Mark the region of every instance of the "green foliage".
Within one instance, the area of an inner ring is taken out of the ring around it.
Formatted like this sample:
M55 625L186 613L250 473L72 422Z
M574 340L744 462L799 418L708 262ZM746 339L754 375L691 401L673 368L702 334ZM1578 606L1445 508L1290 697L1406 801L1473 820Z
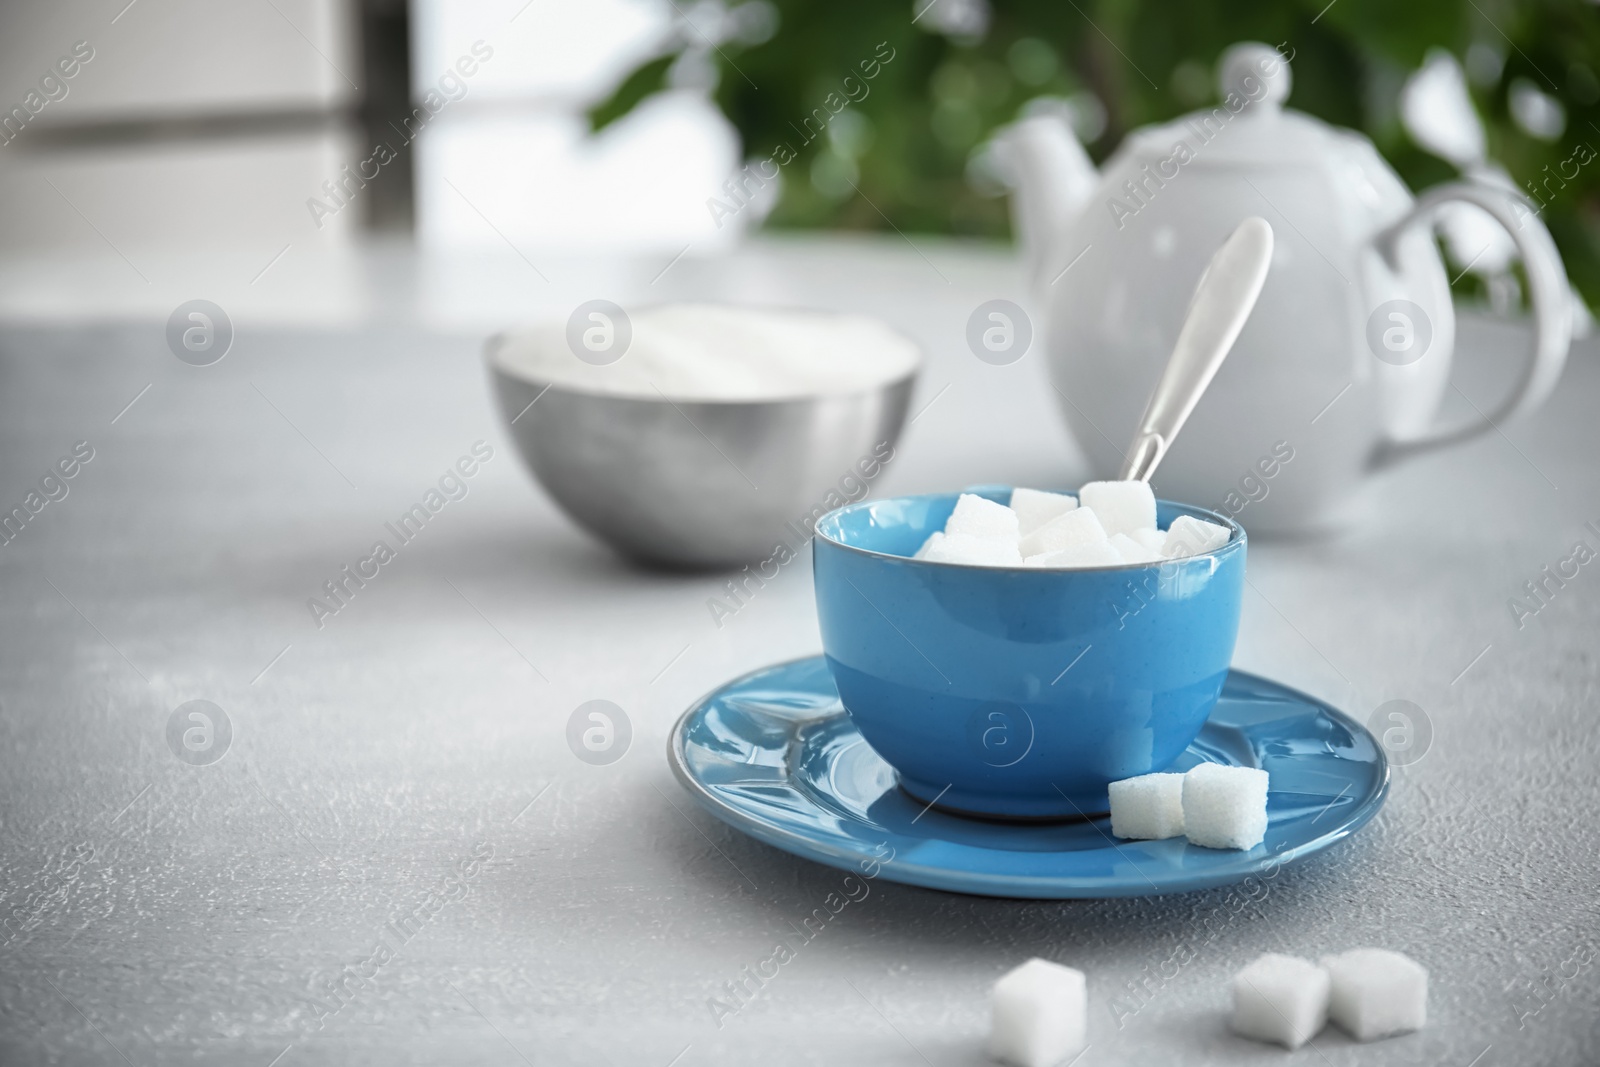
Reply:
M592 132L597 132L628 113L646 98L666 88L668 71L677 56L669 54L648 61L630 73L608 99L590 111L589 116Z
M719 74L714 99L743 137L747 156L783 163L783 195L768 223L775 226L895 229L906 232L1002 235L1009 229L1004 200L977 191L967 177L969 158L995 128L1016 118L1024 103L1042 95L1066 97L1087 89L1105 106L1104 130L1087 147L1102 160L1129 130L1216 102L1214 64L1225 47L1240 40L1260 40L1293 53L1293 107L1365 133L1414 189L1453 177L1453 168L1412 143L1398 120L1400 86L1432 47L1504 59L1500 71L1480 61L1471 92L1488 130L1490 152L1521 185L1535 191L1574 281L1593 303L1600 303L1600 163L1583 165L1571 176L1574 152L1593 160L1600 142L1600 18L1587 0L1328 0L990 0L991 22L981 40L956 40L937 32L927 11L914 22L911 0L776 0L778 31L759 45L725 42L708 56ZM1533 138L1512 121L1509 101L1513 84L1523 80L1559 99L1566 109L1565 133L1554 142ZM639 67L591 116L598 128L667 83L670 54ZM807 138L803 121L833 93L846 94L849 75L858 87L823 135ZM892 55L869 80L861 67L883 48ZM680 48L704 47L694 33L685 31Z

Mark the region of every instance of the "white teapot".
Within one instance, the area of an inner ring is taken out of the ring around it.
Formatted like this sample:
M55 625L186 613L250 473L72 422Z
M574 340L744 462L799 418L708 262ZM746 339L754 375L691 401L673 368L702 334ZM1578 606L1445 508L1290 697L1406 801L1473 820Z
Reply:
M994 147L1014 183L1013 213L1046 322L1050 369L1067 421L1098 477L1116 477L1122 453L1177 336L1187 300L1211 254L1245 217L1259 214L1271 223L1278 241L1256 310L1155 478L1159 495L1226 511L1254 531L1300 531L1337 526L1359 514L1360 488L1370 474L1404 457L1475 437L1539 406L1558 379L1571 338L1572 312L1564 268L1548 232L1523 199L1500 189L1465 183L1435 187L1415 200L1366 138L1281 106L1291 89L1288 60L1269 45L1239 44L1221 58L1222 106L1130 133L1098 175L1061 116L1033 115L1005 130ZM1533 351L1514 394L1466 424L1437 429L1432 422L1448 385L1455 326L1448 282L1430 225L1440 206L1457 200L1474 205L1507 229L1525 265L1533 306Z

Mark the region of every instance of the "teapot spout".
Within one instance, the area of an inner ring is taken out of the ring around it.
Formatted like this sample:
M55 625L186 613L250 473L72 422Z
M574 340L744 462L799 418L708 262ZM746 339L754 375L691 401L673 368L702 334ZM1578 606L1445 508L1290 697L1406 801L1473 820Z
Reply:
M1056 267L1061 238L1090 198L1099 180L1098 172L1074 134L1065 116L1058 113L1040 113L1023 118L999 131L992 146L998 173L1010 188L1013 231L1020 246L1031 283L1038 290L1051 280L1046 274Z

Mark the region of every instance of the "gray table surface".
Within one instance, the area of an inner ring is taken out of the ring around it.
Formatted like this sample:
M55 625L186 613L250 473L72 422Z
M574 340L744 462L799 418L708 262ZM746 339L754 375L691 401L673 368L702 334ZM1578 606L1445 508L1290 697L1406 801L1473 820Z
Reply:
M982 1062L989 984L1033 954L1068 962L1090 975L1090 1046L1079 1064L1280 1063L1286 1054L1227 1034L1227 979L1262 950L1311 955L1367 944L1402 949L1432 970L1430 1025L1421 1034L1361 1047L1331 1028L1292 1058L1301 1064L1592 1064L1600 1060L1596 690L1600 571L1589 565L1520 630L1506 601L1600 522L1600 371L1592 347L1577 350L1559 392L1534 420L1399 470L1375 486L1371 520L1330 542L1254 544L1237 664L1312 692L1365 719L1386 700L1413 700L1432 722L1432 748L1397 774L1386 810L1353 840L1282 872L1256 900L1222 890L1152 899L1056 903L979 899L877 882L736 1016L717 1026L707 1004L840 884L842 874L746 839L692 806L662 758L667 729L693 699L739 673L819 649L807 563L795 564L719 630L704 604L721 580L632 570L575 530L525 476L489 404L475 337L377 315L350 328L305 330L240 319L233 352L209 369L182 365L166 350L160 321L0 328L0 502L9 508L80 439L95 456L0 555L0 873L0 1063L273 1064L973 1064ZM966 316L980 300L1021 291L1007 257L991 249L889 243L760 243L723 262L687 260L648 294L764 295L880 313L925 344L930 362L884 494L986 482L1073 486L1085 471L1056 413L1037 352L1007 368L978 363L961 341ZM480 439L495 453L433 522L320 630L305 604ZM1485 407L1524 344L1518 326L1477 318L1463 326L1460 390ZM589 767L569 751L564 728L574 707L599 697L625 708L635 735L621 762ZM165 731L175 707L198 698L224 708L234 734L221 761L193 767L173 756ZM617 284L642 295L657 264ZM1195 957L1176 972L1162 964L1183 944ZM397 939L390 924L410 913L414 935Z

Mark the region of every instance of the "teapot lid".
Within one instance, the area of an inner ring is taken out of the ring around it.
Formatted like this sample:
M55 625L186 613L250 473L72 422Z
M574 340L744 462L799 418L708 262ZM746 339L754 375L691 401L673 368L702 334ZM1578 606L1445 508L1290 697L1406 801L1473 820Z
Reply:
M1338 128L1298 111L1282 107L1293 85L1288 58L1271 46L1251 41L1232 45L1217 63L1221 103L1211 108L1198 110L1171 122L1145 127L1128 135L1127 150L1140 158L1156 157L1186 165L1192 162L1268 167L1290 165L1335 166L1374 151L1365 136Z

